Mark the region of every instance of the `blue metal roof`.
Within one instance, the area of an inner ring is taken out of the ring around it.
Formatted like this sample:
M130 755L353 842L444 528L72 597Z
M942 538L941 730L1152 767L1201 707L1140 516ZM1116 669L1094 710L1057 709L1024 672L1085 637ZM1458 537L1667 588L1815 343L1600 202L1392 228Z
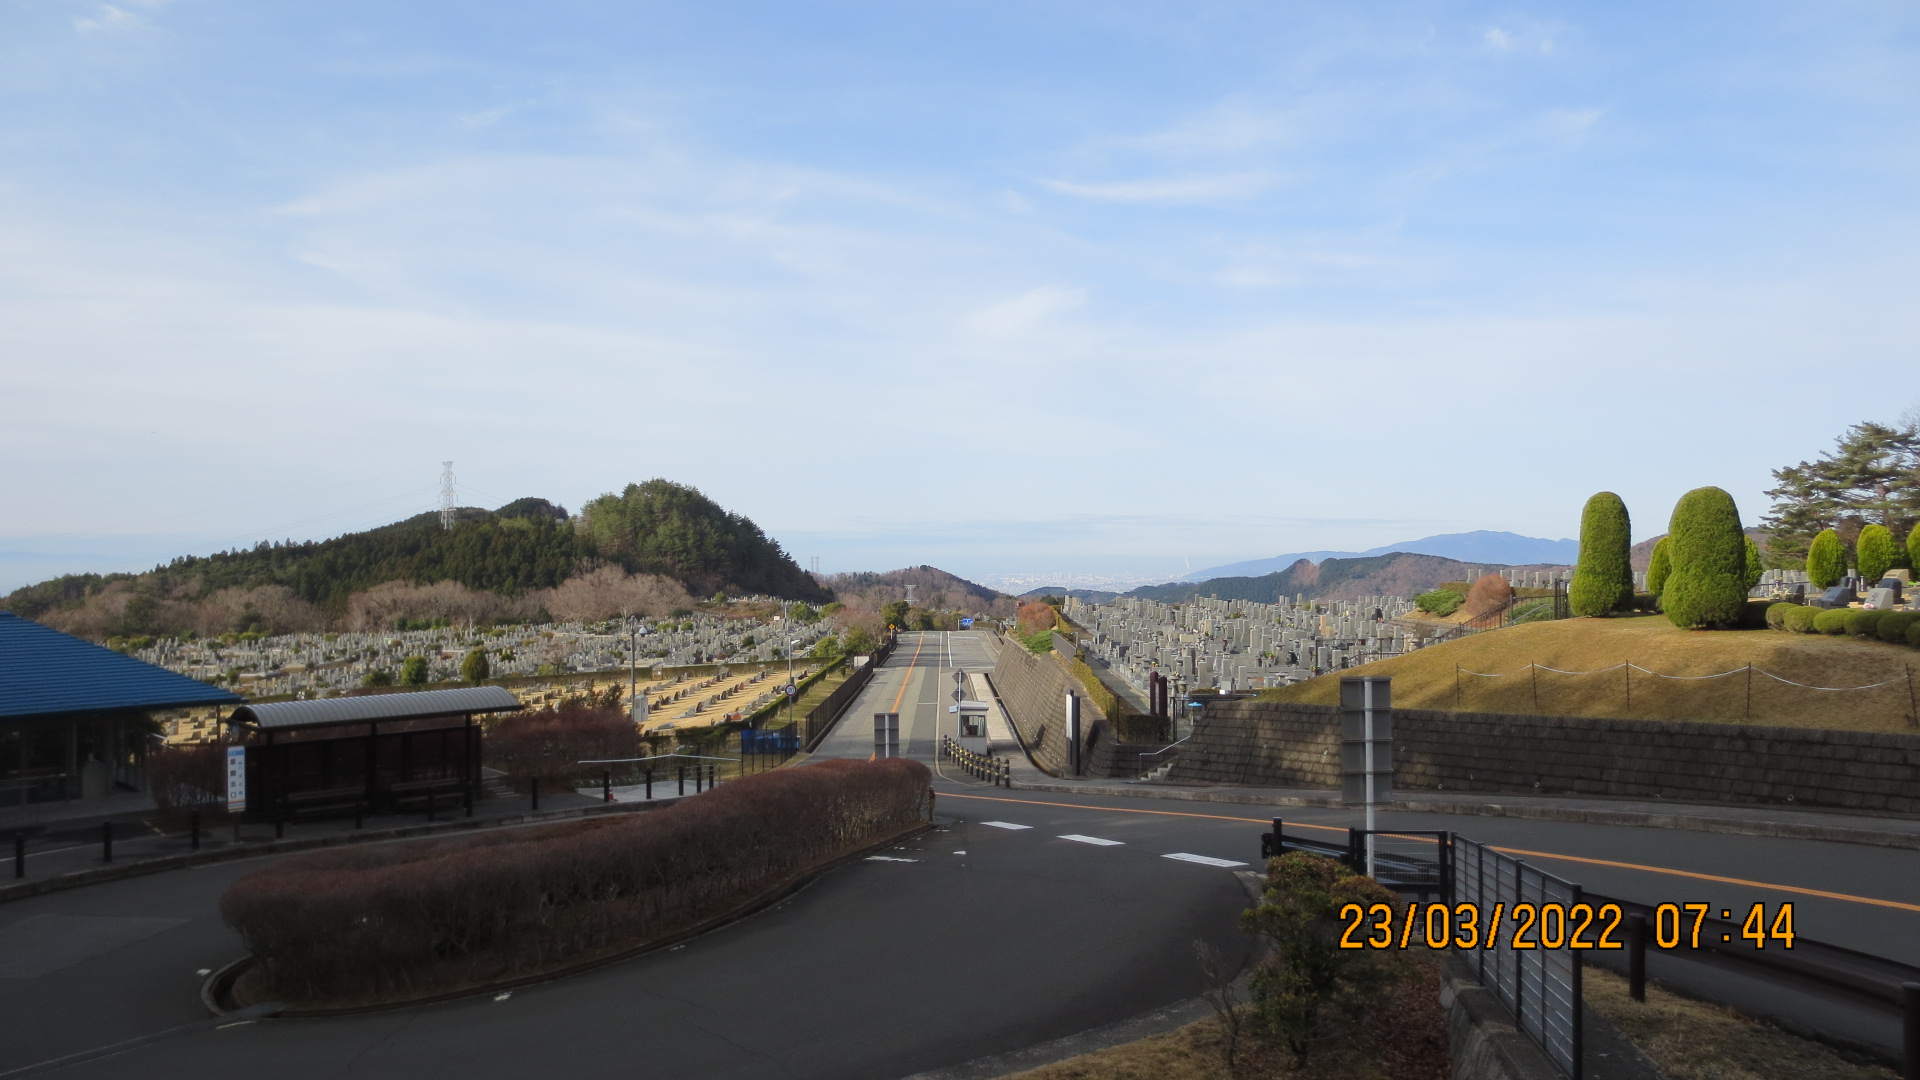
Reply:
M138 710L207 705L240 704L245 700L227 691L0 610L0 719L35 718L118 710Z

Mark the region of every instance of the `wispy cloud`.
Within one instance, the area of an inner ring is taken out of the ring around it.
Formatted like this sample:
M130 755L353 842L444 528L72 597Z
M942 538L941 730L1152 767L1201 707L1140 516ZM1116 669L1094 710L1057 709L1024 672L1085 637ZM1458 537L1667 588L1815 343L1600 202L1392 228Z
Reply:
M977 333L994 338L1013 338L1026 335L1047 319L1082 306L1088 297L1086 289L1056 286L1044 286L1032 289L1014 298L987 306L973 313L968 320L969 326Z
M1222 174L1168 177L1098 183L1089 183L1050 179L1040 181L1043 186L1058 193L1093 200L1130 203L1168 202L1173 203L1206 203L1244 199L1262 193L1275 182L1275 177L1267 173L1242 172Z
M1553 28L1529 25L1508 27L1496 26L1487 28L1482 35L1482 43L1489 50L1501 53L1524 53L1540 55L1552 55L1556 49L1556 33Z
M140 16L123 8L103 3L94 14L73 19L73 26L78 33L85 34L123 32L146 27L148 23Z

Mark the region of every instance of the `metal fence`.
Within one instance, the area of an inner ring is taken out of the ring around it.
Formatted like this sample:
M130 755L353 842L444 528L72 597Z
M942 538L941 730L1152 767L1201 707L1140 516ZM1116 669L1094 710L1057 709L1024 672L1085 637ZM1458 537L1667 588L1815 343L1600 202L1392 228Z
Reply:
M867 664L855 672L801 719L800 741L805 750L811 751L815 749L844 710L891 655L897 644L897 635L891 635L872 653Z
M1581 887L1476 842L1454 836L1452 844L1452 904L1475 904L1483 921L1493 919L1498 911L1508 919L1508 932L1493 938L1492 945L1467 952L1468 961L1477 968L1481 982L1493 991L1512 1012L1519 1030L1539 1046L1563 1073L1574 1080L1582 1077L1582 952L1569 948L1513 948L1515 908L1528 904L1544 923L1550 905L1563 916L1583 901Z

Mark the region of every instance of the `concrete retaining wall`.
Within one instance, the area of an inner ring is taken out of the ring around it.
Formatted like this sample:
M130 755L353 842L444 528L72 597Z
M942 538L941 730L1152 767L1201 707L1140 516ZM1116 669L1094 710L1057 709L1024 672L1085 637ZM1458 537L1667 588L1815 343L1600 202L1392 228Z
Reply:
M1776 803L1905 814L1920 813L1920 736L1726 724L1598 719L1395 709L1396 790L1450 790L1669 799L1684 802ZM1245 700L1210 703L1170 774L1170 780L1331 789L1339 785L1338 711L1335 707Z

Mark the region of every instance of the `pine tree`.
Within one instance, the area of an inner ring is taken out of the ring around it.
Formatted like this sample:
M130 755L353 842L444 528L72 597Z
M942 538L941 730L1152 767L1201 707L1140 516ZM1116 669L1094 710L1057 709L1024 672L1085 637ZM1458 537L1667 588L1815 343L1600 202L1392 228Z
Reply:
M1847 570L1845 552L1837 534L1832 528L1823 530L1814 537L1807 550L1806 570L1811 584L1820 589L1827 589L1839 583Z
M1623 500L1614 492L1604 491L1591 496L1583 511L1578 558L1568 595L1572 613L1577 616L1605 616L1632 600L1633 588L1630 560L1630 519Z
M1663 608L1675 626L1685 629L1731 628L1738 624L1746 599L1746 541L1733 498L1718 487L1701 487L1686 493L1675 506L1669 531L1672 569L1662 594Z
M1893 565L1896 553L1891 531L1881 524L1871 524L1864 527L1856 540L1857 568L1862 578L1870 586L1878 582Z
M1657 597L1661 595L1671 574L1671 554L1670 537L1663 537L1656 542L1651 553L1647 578L1648 592Z
M1757 544L1751 536L1745 536L1745 572L1744 581L1746 589L1750 591L1759 584L1764 571L1763 559Z

